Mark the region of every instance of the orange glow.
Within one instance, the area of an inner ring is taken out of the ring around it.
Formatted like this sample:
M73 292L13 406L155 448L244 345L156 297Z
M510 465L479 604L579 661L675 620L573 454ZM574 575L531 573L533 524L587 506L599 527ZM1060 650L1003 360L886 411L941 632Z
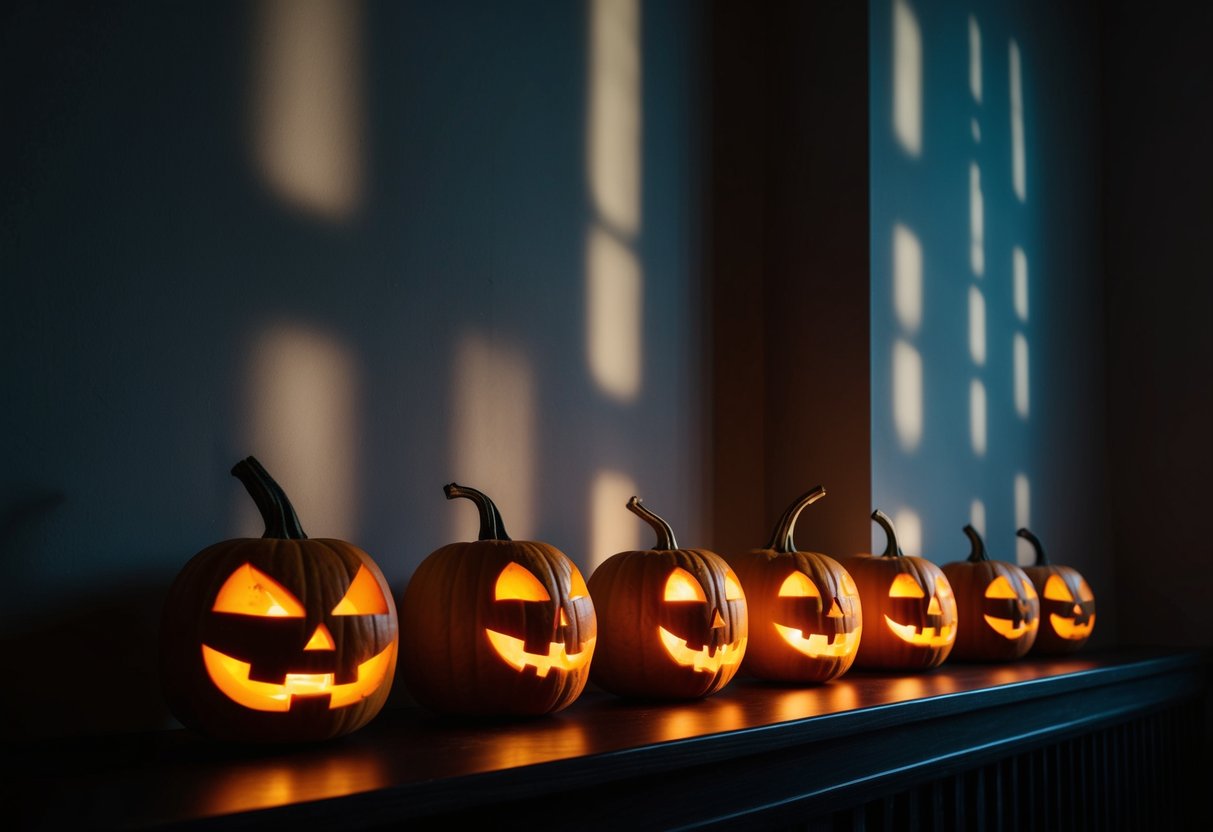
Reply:
M345 595L332 611L332 615L360 615L385 614L389 612L385 597L376 579L365 566L361 566Z
M328 651L335 650L335 642L329 630L324 624L320 624L304 648L305 651Z
M788 645L811 658L832 657L844 657L854 654L858 647L862 629L861 626L848 633L837 633L832 636L821 634L811 634L806 638L801 630L774 623L773 626Z
M681 666L693 667L697 671L714 673L724 666L739 665L743 657L747 639L743 638L734 643L721 645L713 651L708 645L698 650L689 648L686 641L669 632L665 628L659 627L659 634L662 642L670 656Z
M804 574L797 571L790 574L782 584L778 592L779 597L821 597L815 583Z
M902 640L915 646L936 647L946 646L954 641L956 633L954 625L944 625L937 629L933 627L925 627L920 631L912 625L904 625L896 623L886 615L885 620L890 630Z
M1073 619L1051 614L1050 623L1057 635L1065 639L1078 640L1087 638L1093 629L1095 621L1095 614L1090 615L1085 624L1078 624Z
M582 651L575 653L568 653L563 643L553 642L549 644L549 650L547 654L530 653L525 650L525 641L493 630L485 630L491 644L499 656L518 671L522 671L528 666L534 666L540 678L546 677L551 669L570 671L586 666L591 659L596 641L596 637L588 639L582 646Z
M291 593L267 575L246 563L231 574L222 586L216 596L212 611L255 616L284 617L306 617L304 606Z
M1044 596L1047 600L1062 601L1074 601L1073 595L1063 580L1058 575L1052 575L1047 579L1044 591Z
M498 578L495 587L495 600L518 600L534 602L550 601L550 594L534 574L518 563L512 562L507 565Z
M664 600L677 602L692 601L706 603L706 596L698 581L690 573L683 569L677 567L670 575L666 583L664 595Z
M994 630L1009 640L1019 639L1028 633L1037 631L1039 620L1024 621L1017 625L1013 624L1012 620L984 615L985 622Z
M357 679L353 682L338 685L334 681L334 674L287 674L282 684L256 681L249 679L250 665L204 645L201 649L208 674L216 686L233 701L252 710L276 712L290 711L294 696L329 695L329 709L335 709L353 704L373 694L382 684L396 653L396 641L357 668Z
M735 574L730 569L726 574L725 578L726 600L733 601L744 600L744 594L740 583Z
M1038 597L1034 586L1031 581L1026 578L1021 579L1025 594L1029 598L1034 599Z
M911 598L920 598L925 597L925 593L923 589L915 579L910 574L902 573L896 576L889 590L889 597L896 598L900 597Z
M1015 590L1004 576L997 576L988 586L984 596L987 598L992 598L1013 599L1017 597Z

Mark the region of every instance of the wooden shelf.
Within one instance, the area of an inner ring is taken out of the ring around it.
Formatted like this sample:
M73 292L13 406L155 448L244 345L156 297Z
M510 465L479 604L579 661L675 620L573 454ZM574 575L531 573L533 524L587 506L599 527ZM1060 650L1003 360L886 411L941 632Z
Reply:
M7 749L7 760L26 762L3 786L6 814L30 828L242 828L296 823L329 829L373 828L406 822L411 829L465 822L547 829L673 829L727 824L730 829L761 826L840 806L1186 701L1207 697L1209 659L1202 652L1136 649L999 665L948 664L928 673L898 676L854 671L827 685L805 688L779 686L739 677L714 697L687 703L630 703L591 688L565 712L526 721L449 719L414 708L387 711L352 736L317 745L286 748L244 748L214 744L185 731L21 745Z

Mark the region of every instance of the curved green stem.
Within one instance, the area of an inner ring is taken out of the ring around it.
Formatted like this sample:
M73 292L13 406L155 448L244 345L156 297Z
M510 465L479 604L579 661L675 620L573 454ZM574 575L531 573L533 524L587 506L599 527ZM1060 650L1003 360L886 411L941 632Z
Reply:
M1035 566L1050 565L1050 561L1040 540L1030 531L1026 528L1021 528L1016 532L1017 536L1026 539L1035 549L1036 555Z
M625 506L635 514L640 517L652 527L656 533L657 537L656 543L653 549L657 551L665 551L674 550L678 548L672 528L666 521L642 505L639 497L633 495Z
M980 562L989 560L983 540L977 531L967 523L963 530L970 540L971 546L971 551L967 559L968 562Z
M231 469L231 473L240 480L256 504L266 526L263 538L286 539L307 539L293 507L281 486L273 479L255 457L250 456L239 462Z
M485 494L473 488L462 486L452 482L443 487L447 499L466 498L472 501L478 509L480 521L479 540L510 541L511 539L506 532L500 513L493 501Z
M882 557L902 557L903 555L901 548L897 541L896 534L892 521L889 517L879 510L875 510L871 516L871 519L880 525L886 533L887 539L887 545Z
M785 510L774 530L766 548L781 554L793 553L797 551L793 537L794 527L798 516L804 508L825 496L826 492L823 486L819 485L803 494Z

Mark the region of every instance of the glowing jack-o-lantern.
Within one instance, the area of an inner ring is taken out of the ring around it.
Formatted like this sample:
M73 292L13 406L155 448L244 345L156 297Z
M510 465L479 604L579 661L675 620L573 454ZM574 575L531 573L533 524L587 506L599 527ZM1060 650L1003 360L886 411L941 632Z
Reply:
M1040 621L1040 603L1037 592L1027 574L1014 563L989 558L981 535L970 525L966 525L963 530L970 540L971 550L967 559L946 564L942 568L954 590L959 612L959 631L952 657L966 661L1010 661L1026 655L1036 640Z
M898 543L892 520L877 509L871 518L885 530L888 542L883 555L861 554L841 560L857 584L867 623L855 661L856 667L882 669L923 670L937 667L945 661L953 648L957 635L957 610L955 597L947 578L938 566L925 558L904 555Z
M724 558L705 549L679 549L669 524L632 497L626 507L647 522L658 534L654 549L615 553L597 567L587 583L603 628L591 673L592 680L603 689L624 697L664 699L694 699L720 691L739 670L747 645L747 606L741 583Z
M250 742L276 742L324 739L348 733L369 722L383 706L391 689L397 656L397 616L390 590L380 570L368 554L343 540L307 538L285 493L254 457L247 457L231 469L252 496L267 526L263 538L232 540L213 545L195 555L174 581L165 603L160 636L160 666L164 691L172 712L184 725L214 738Z
M407 688L420 704L439 712L475 715L539 715L563 710L580 696L587 682L597 636L597 616L584 579L573 561L557 548L544 542L510 540L494 501L480 491L453 483L443 489L448 499L467 498L477 506L480 521L479 540L445 545L428 555L415 570L401 600L401 676Z
M1036 557L1034 565L1023 568L1041 597L1041 616L1043 622L1032 650L1033 655L1049 655L1069 653L1078 649L1089 639L1095 623L1095 600L1092 590L1079 572L1071 567L1051 563L1039 539L1025 527L1017 530L1017 535L1029 541L1035 549Z
M757 677L779 681L815 683L827 681L846 672L855 660L862 632L862 611L858 590L849 572L836 560L821 553L797 551L793 537L795 523L802 510L825 495L825 488L819 486L799 497L781 516L766 547L726 558L740 579L748 605L749 638L743 670Z

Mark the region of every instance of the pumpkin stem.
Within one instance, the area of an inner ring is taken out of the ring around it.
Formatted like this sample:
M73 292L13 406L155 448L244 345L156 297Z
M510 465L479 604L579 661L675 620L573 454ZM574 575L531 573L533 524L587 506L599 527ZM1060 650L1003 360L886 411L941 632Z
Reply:
M479 512L480 521L479 540L510 541L511 539L506 532L500 513L493 501L484 493L473 488L461 486L453 482L443 487L447 499L464 498L470 499L476 506Z
M880 510L875 510L871 516L871 519L880 525L886 533L887 539L887 545L882 557L902 557L904 556L896 537L896 533L891 519Z
M980 562L989 560L983 540L977 531L967 523L963 530L968 537L971 543L971 551L967 559L968 562Z
M678 548L672 528L666 521L642 505L639 497L633 495L625 506L635 514L640 517L652 527L656 533L657 537L656 543L653 549L657 551L665 551L674 550Z
M799 515L804 508L825 496L826 492L823 486L819 485L803 494L785 510L774 530L766 548L781 554L796 553L796 549L793 537L794 526Z
M1036 554L1035 566L1050 565L1050 561L1039 538L1026 528L1021 528L1016 532L1017 536L1024 538L1034 547Z
M282 539L307 539L307 535L302 528L295 511L284 491L255 457L250 456L239 462L231 469L231 473L239 479L255 502L266 526L263 538Z

